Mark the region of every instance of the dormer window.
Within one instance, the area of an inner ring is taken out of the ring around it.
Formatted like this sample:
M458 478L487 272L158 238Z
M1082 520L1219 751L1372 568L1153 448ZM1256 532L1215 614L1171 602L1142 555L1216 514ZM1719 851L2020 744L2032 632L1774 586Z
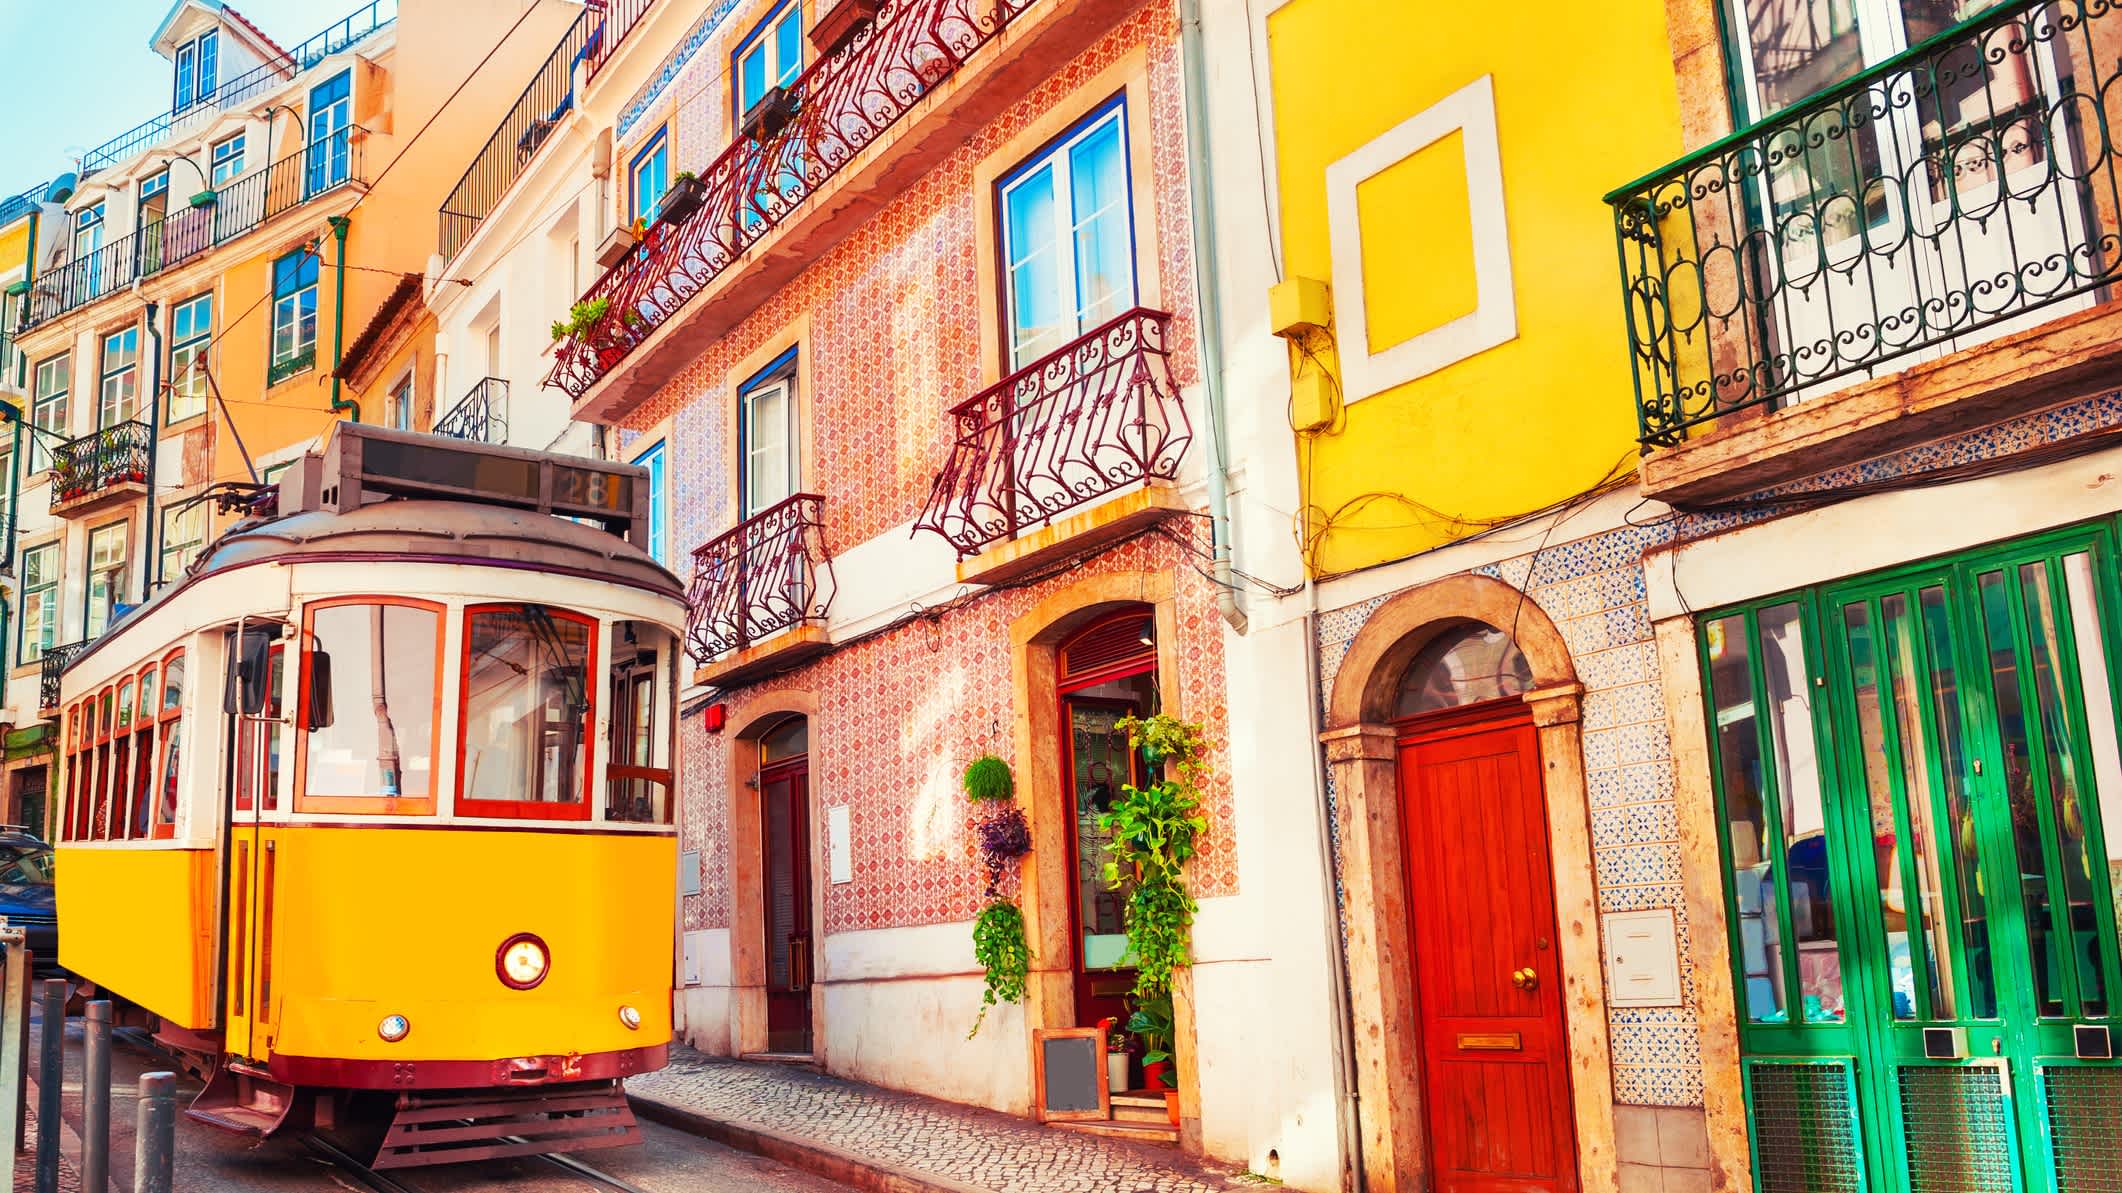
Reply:
M174 56L176 76L173 112L181 113L197 105L212 100L217 87L218 61L218 30L208 30L192 40L179 45Z

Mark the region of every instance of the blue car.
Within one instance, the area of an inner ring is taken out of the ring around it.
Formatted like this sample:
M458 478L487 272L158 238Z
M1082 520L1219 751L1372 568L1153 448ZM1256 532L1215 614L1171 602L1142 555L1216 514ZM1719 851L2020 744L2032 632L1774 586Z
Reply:
M23 926L37 972L53 971L58 965L58 935L54 880L54 855L50 845L15 826L0 827L0 917L12 926Z

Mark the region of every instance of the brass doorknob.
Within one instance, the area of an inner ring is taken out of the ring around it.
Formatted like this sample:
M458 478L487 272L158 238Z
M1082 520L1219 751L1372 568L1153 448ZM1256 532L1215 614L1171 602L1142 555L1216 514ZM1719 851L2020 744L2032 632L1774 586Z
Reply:
M1530 991L1537 987L1539 978L1536 971L1530 968L1523 968L1512 972L1511 979L1512 984L1520 989Z

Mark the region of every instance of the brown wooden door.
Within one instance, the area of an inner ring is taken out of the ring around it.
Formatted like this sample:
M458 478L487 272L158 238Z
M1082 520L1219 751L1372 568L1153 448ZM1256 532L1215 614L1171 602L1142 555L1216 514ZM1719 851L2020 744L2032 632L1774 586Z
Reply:
M1549 850L1537 735L1522 703L1512 701L1408 723L1402 731L1399 765L1425 1114L1430 1143L1431 1187L1441 1193L1514 1193L1577 1190L1576 1158Z
M768 1049L774 1052L807 1053L812 1049L811 985L813 972L810 864L812 850L808 812L807 761L800 760L761 771L765 943Z

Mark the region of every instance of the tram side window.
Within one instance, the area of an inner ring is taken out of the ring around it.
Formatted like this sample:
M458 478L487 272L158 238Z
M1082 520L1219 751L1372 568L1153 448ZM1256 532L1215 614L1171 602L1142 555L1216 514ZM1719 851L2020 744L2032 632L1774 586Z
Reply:
M594 719L594 690L589 671L595 648L596 623L583 616L539 605L473 607L466 611L458 812L469 815L555 819L587 819L588 743Z
M114 715L114 691L107 687L97 697L96 767L91 832L93 839L106 840L110 838L111 816L110 808Z
M86 702L76 702L69 710L67 716L66 746L65 797L59 833L67 840L81 839L82 777L85 758L84 718L83 711Z
M131 817L127 832L131 839L144 839L150 837L155 787L157 728L158 668L152 664L141 673L138 685L134 724L131 806Z
M109 820L105 837L120 840L126 839L131 821L130 805L133 741L134 683L127 679L118 686L115 707L115 717L111 747L111 777L109 783Z
M302 756L299 762L303 800L319 810L331 810L312 801L417 801L430 807L434 792L434 743L440 685L441 613L437 606L400 601L358 600L310 608L301 680ZM340 810L387 812L396 804L339 804Z
M671 635L648 622L616 622L609 674L610 710L605 820L619 822L665 824L671 823L673 717L666 705L670 668L675 665L675 644Z
M160 707L158 715L161 757L156 804L152 834L157 840L174 837L178 805L179 781L184 728L182 718L187 672L184 655L180 650L168 656L163 662Z

